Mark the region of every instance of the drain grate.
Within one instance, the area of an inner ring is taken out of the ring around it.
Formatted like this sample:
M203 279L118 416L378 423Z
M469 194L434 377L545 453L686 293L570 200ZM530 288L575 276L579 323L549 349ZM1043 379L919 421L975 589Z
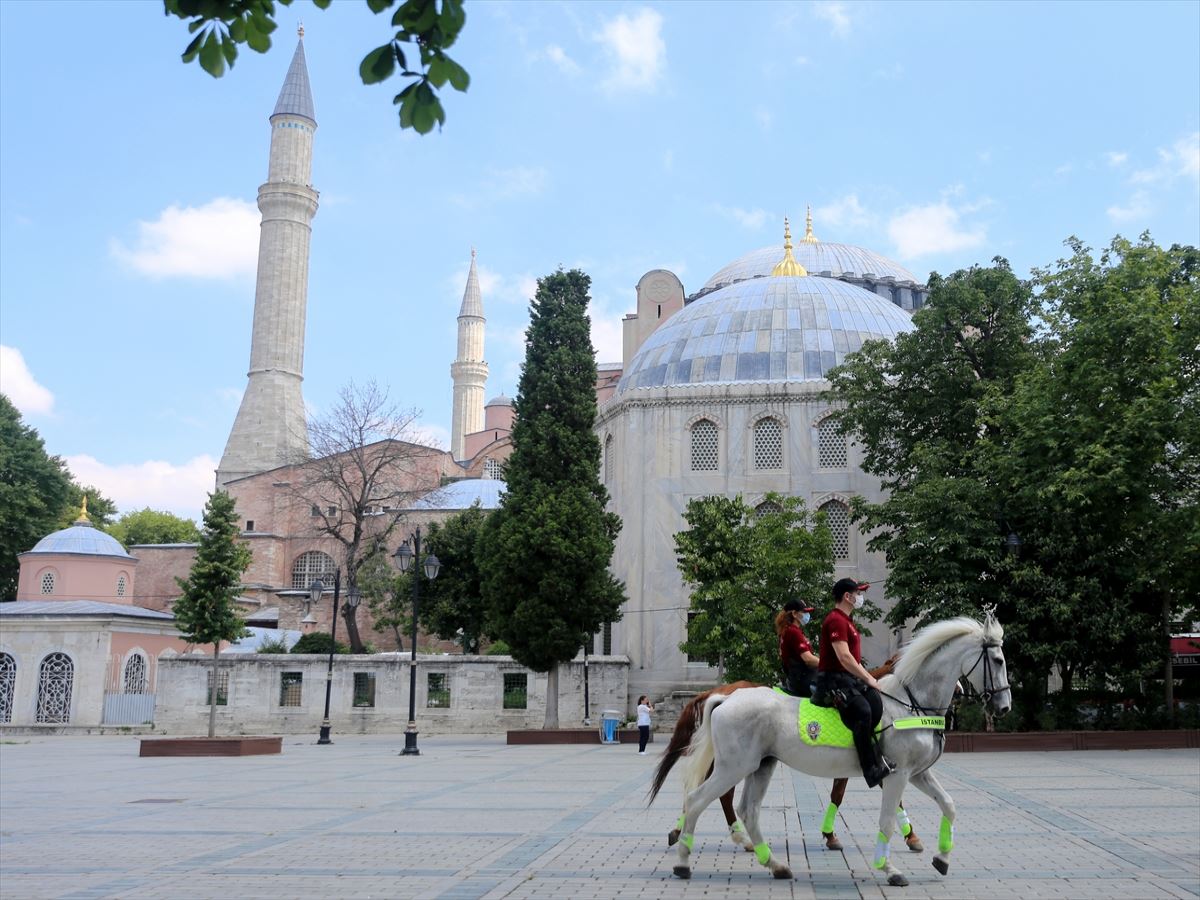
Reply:
M128 802L135 804L154 804L177 803L185 802L183 801L187 798L146 798Z

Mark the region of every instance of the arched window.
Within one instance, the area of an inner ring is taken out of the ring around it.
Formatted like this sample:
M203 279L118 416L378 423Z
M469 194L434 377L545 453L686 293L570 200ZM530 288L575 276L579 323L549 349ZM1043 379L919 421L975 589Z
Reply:
M490 479L499 479L502 474L502 467L500 462L488 456L485 460L483 473L485 478Z
M708 419L700 419L691 426L691 471L718 471L719 465L718 430L716 423Z
M754 510L756 518L760 518L768 514L782 512L782 508L779 504L772 501L764 501L756 506Z
M122 574L118 577L116 595L119 599L125 597L127 585L126 575Z
M613 455L614 447L614 439L611 434L606 437L604 447L604 480L605 484L612 484L614 465Z
M73 663L70 657L59 651L45 657L40 664L36 717L37 723L69 723L73 678Z
M818 424L818 466L824 468L840 468L847 466L847 444L845 436L839 432L837 420L827 417Z
M308 590L313 582L319 579L328 586L332 585L335 569L334 560L329 555L319 551L308 551L298 557L294 563L292 571L292 590Z
M40 582L40 588L41 594L46 595L53 594L55 587L55 572L48 570L42 574Z
M820 506L820 510L826 514L826 522L831 532L834 558L838 560L844 560L849 558L850 515L848 507L843 502L832 500Z
M753 452L754 468L760 470L781 469L783 465L783 431L781 422L777 419L772 417L767 417L760 420L755 424L753 434Z
M16 664L14 657L7 653L0 653L0 723L9 723L12 719L13 702L15 686Z
M123 677L123 686L125 694L147 694L148 683L146 658L141 653L134 653L126 661Z

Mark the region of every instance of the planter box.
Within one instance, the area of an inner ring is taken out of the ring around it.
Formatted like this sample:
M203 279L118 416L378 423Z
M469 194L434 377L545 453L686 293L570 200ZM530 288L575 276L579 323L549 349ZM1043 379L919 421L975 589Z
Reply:
M547 730L516 730L507 732L507 744L512 745L556 744L577 744L600 743L599 727L582 728ZM637 729L624 729L617 732L618 743L628 743L637 744L640 737ZM654 740L654 735L652 731L651 744Z
M986 733L948 732L946 739L946 752L1056 751L1161 749L1200 747L1200 731L1180 729L1151 731L1083 731Z
M282 737L269 737L157 738L141 739L139 757L175 757L268 755L281 753Z

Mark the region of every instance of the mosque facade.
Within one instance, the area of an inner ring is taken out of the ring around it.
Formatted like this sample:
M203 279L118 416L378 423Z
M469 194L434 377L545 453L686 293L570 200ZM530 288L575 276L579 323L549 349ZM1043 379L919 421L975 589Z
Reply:
M852 497L881 498L879 482L862 471L860 450L837 433L825 395L827 372L870 339L890 339L912 328L910 314L925 304L928 290L911 271L867 249L817 239L810 216L795 246L785 226L785 243L749 252L719 269L690 296L678 276L664 268L649 271L637 282L635 310L624 317L622 360L598 363L596 432L602 447L602 477L622 525L611 566L629 595L622 618L597 635L592 652L628 657L630 696L710 685L716 674L703 660L690 660L678 649L686 634L689 597L675 564L674 540L689 500L708 495L738 495L759 507L769 491L803 498L809 508L823 510L834 536L837 577L852 574L876 584L871 599L887 610L885 560L869 550L848 515ZM319 195L310 180L316 119L301 40L270 121L272 138L267 182L258 191L263 220L247 388L217 473L217 484L234 496L255 561L247 577L246 603L284 627L296 628L306 585L336 568L341 546L314 528L314 517L337 511L288 499L297 460L307 452L301 393L309 244ZM498 502L498 493L480 485L498 478L511 449L513 403L502 394L486 402L486 320L473 249L451 365L452 429L450 450L413 445L420 464L397 493L408 497L402 508L381 508L379 514L404 513L396 543L415 525L445 517L467 496ZM136 547L155 607L168 608L173 577L191 561L184 547ZM864 642L864 655L877 662L894 649L900 636L878 631ZM439 504L436 492L458 482L452 502Z

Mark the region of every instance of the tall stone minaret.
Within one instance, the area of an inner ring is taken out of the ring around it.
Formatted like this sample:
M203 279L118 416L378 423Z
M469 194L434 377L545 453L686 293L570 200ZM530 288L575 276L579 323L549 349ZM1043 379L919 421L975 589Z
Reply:
M259 188L258 205L262 213L248 383L217 472L217 488L236 478L277 467L304 454L308 448L306 419L301 390L302 383L311 221L318 208L318 193L311 185L312 144L316 123L303 45L302 27L299 41L270 122L271 135L268 181Z
M454 460L466 459L466 435L484 430L484 394L489 369L484 359L484 343L485 321L476 267L475 251L472 247L470 268L458 319L457 356L451 367L453 386L453 403L451 451Z

